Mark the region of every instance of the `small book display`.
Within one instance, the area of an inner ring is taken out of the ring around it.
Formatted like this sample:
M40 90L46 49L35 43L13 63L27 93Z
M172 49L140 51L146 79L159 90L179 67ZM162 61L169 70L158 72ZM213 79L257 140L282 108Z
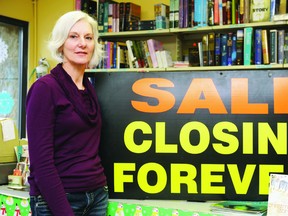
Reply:
M268 207L267 216L284 216L288 215L288 205L287 201L288 197L288 175L280 174L271 174L270 177L270 183L268 199Z

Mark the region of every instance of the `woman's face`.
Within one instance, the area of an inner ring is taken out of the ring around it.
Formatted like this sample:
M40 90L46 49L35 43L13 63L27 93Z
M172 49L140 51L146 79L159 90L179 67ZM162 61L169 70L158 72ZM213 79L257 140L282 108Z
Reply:
M81 65L86 67L86 66L89 62L93 54L94 49L95 47L95 43L93 35L92 27L91 26L88 22L84 20L81 20L74 24L74 25L71 29L65 42L64 41L63 50L63 55L64 59L63 60L64 63L68 63L72 65Z

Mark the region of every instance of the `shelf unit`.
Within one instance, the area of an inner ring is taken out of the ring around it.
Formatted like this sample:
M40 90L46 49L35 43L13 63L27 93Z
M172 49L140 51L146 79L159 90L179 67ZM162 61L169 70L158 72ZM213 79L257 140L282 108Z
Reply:
M162 29L143 31L128 31L118 32L100 33L99 36L102 40L119 41L124 41L128 39L135 40L146 40L152 38L156 39L163 42L164 49L171 51L171 54L173 61L178 61L182 59L183 53L185 49L190 45L192 40L199 38L206 34L210 32L225 32L227 33L239 29L243 29L247 27L267 29L288 29L288 21L278 21L276 22L266 22L250 23L227 25L210 26L187 28L178 28ZM288 69L288 64L269 64L267 65L251 65L247 66L242 65L232 66L210 66L194 67L190 67L156 68L137 68L129 69L131 68L111 69L90 69L86 72L104 72L102 71L111 72L140 72L183 71L205 71L234 70L247 70L270 69ZM140 6L142 1L139 1Z

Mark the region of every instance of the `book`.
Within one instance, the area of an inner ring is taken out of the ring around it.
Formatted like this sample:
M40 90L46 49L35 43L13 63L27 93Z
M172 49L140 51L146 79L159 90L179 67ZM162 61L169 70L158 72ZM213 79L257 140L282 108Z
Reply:
M200 66L204 66L203 63L203 50L202 41L198 42L199 57Z
M278 51L276 50L278 49L277 42L277 30L275 29L270 29L269 32L269 37L270 41L269 46L269 50L270 64L276 64L277 62L277 57L278 59L277 55Z
M178 28L179 26L179 0L175 0L174 9L174 28Z
M174 21L175 23L175 0L170 0L170 4L169 17L169 28L175 28Z
M75 10L81 10L81 0L75 0Z
M220 33L215 33L215 66L220 66L221 64L221 39L220 35L221 37Z
M173 60L172 62L171 52L166 50L164 50L160 51L161 58L162 64L162 66L165 68L174 66L173 65Z
M270 0L264 0L260 1L250 0L250 22L262 22L269 21L270 19Z
M276 0L270 0L270 21L274 21L273 20L276 10Z
M254 52L255 50L254 59L254 63L255 65L259 65L262 64L262 29L257 29L255 30L254 43Z
M165 29L169 27L169 6L163 3L157 3L159 4L154 4L154 18L156 22L156 29Z
M286 14L287 12L287 0L280 0L279 9L279 14Z
M209 34L208 32L208 65L210 66L214 66L215 64L215 34L214 32L210 32Z
M139 68L139 65L136 57L133 51L133 41L131 40L126 40L126 42L128 53L128 57L129 67L132 68Z
M232 36L232 65L236 65L237 53L237 37L236 33L233 33Z
M142 40L141 42L144 49L144 53L146 57L148 65L149 68L153 68L153 64L149 50L148 45L146 40Z
M231 32L230 31L227 35L227 65L230 66L232 65L232 43L233 45L232 40L233 33Z
M116 43L117 45L117 63L116 68L129 68L128 56L128 52L126 43L124 42L118 42Z
M225 32L224 34L221 34L221 66L227 66L228 62L227 47L227 42L228 36Z
M232 11L231 13L232 5L232 1L231 0L227 0L226 5L226 14L227 20L226 24L230 25L231 23L232 25Z
M285 32L284 37L284 63L287 64L288 62L288 32Z
M284 38L285 30L278 30L278 42L277 40L278 44L278 64L283 64L284 62Z
M158 50L155 52L156 60L157 58L158 68L163 68L164 67L163 64L161 55L161 51L159 50Z
M193 66L195 67L196 66L200 66L199 51L198 44L197 42L193 42L192 45L193 46L188 49L188 57L189 65L193 67Z
M223 9L222 0L217 0L219 1L218 5L219 3L219 13L218 11L219 15L219 25L223 25Z
M243 65L243 52L244 36L244 31L243 29L239 29L238 31L237 29L236 38L236 65Z
M105 0L99 0L98 11L98 29L99 33L105 32L104 31L104 18L105 4Z
M148 39L147 42L148 47L150 54L153 65L153 68L157 68L159 67L156 56L156 51L160 51L163 50L163 46L162 42L159 41L154 39Z
M229 201L224 201L216 203L211 205L211 211L216 213L220 213L224 215L244 215L242 216L249 215L253 215L257 216L266 214L268 206L268 202L266 201L231 201L227 200Z
M263 60L263 64L269 64L269 54L268 39L267 30L265 29L263 29L261 33L262 35L262 50Z
M214 14L214 0L208 0L208 25L210 26L214 26L214 19L215 21Z
M244 35L243 53L243 64L246 65L251 65L252 46L252 42L253 28L251 27L245 27L244 30Z
M195 26L207 26L207 21L208 17L207 12L207 6L208 8L207 0L194 0L194 20Z
M119 5L119 31L125 31L125 10L126 12L125 6L126 4L124 2L120 2Z
M203 35L202 40L202 46L203 62L203 66L208 66L209 64L209 58L208 53L209 49L208 34L204 34L206 35Z
M227 23L227 0L222 0L222 17L223 25L226 25Z
M214 0L214 25L219 25L219 0Z
M244 0L244 10L243 19L243 23L249 23L250 21L250 1L253 1L251 0Z
M288 175L272 173L271 175L270 173L270 183L268 197L268 203L267 216L284 216L288 215L288 206L287 202L288 196L288 192L287 188L288 182Z

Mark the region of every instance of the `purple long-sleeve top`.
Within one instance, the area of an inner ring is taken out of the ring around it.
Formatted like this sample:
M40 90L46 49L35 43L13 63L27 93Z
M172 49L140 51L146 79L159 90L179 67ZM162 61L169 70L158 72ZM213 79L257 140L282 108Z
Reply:
M106 179L99 155L99 149L101 126L101 117L99 105L95 91L87 78L85 78L85 90L78 90L71 78L64 70L60 63L47 75L39 79L33 84L28 93L26 103L27 131L29 147L30 165L30 175L29 179L31 196L39 195L43 196L52 212L56 216L67 216L74 215L66 197L66 193L91 191L106 185Z

